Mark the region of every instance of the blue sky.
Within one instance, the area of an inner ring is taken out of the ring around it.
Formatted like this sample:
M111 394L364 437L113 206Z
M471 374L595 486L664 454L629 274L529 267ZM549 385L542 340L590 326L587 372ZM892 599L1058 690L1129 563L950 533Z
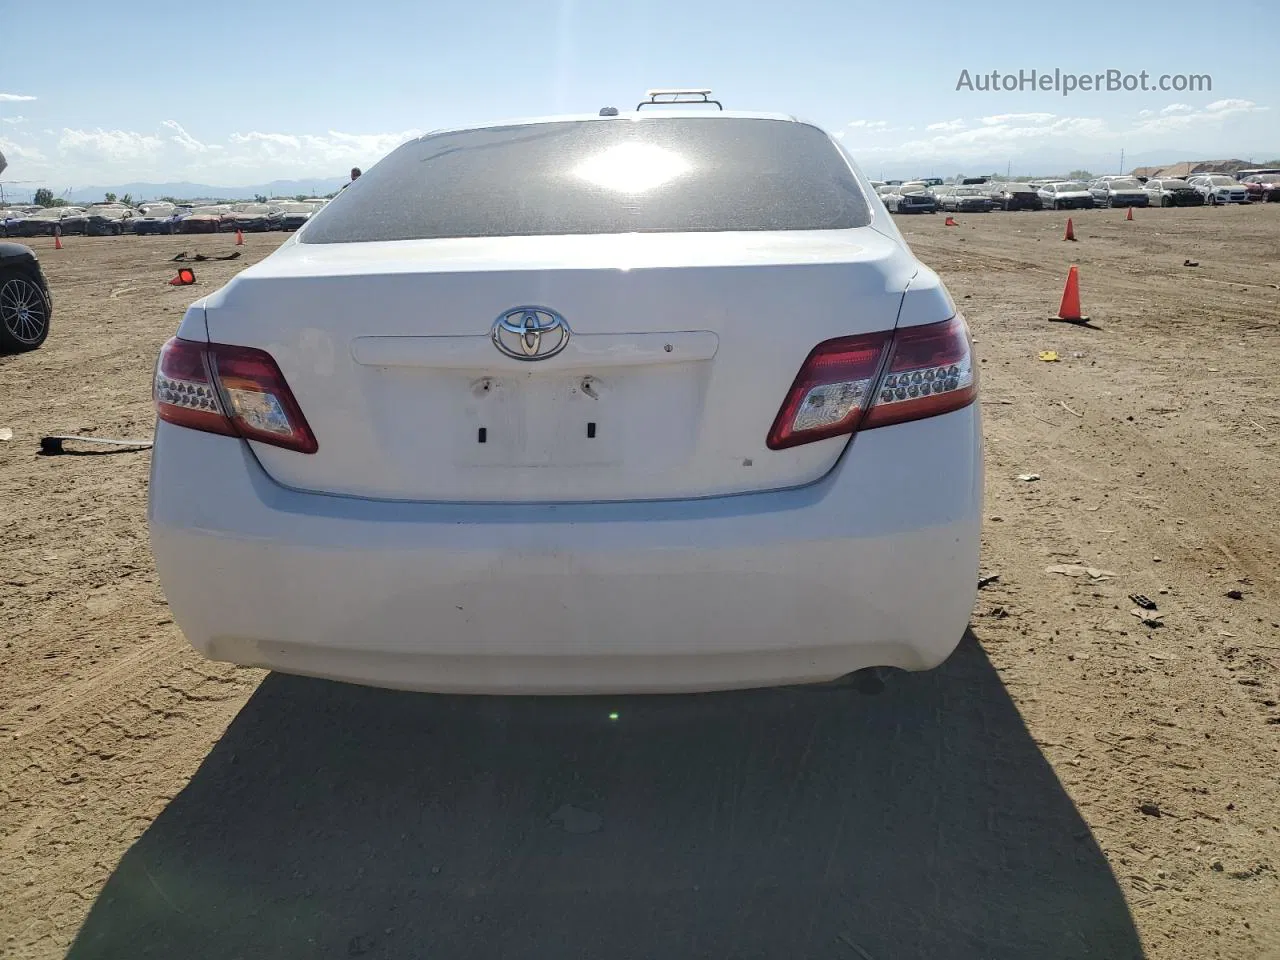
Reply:
M628 109L652 86L710 85L729 107L795 113L840 133L869 173L948 174L1015 167L1118 166L1120 154L1173 161L1231 156L1266 160L1280 153L1280 73L1274 8L1252 0L1219 8L1177 0L1145 8L1086 2L1063 14L1012 3L962 7L926 0L902 7L816 0L763 3L564 0L455 3L312 0L228 0L192 6L154 0L66 0L53 4L0 0L5 55L0 67L0 150L10 159L6 180L39 181L59 189L125 182L187 180L235 186L278 178L341 176L352 164L367 167L408 136L442 126L617 105ZM1071 73L1209 74L1211 92L957 91L959 76L1055 69ZM18 56L28 40L44 54ZM1208 38L1208 24L1233 37Z

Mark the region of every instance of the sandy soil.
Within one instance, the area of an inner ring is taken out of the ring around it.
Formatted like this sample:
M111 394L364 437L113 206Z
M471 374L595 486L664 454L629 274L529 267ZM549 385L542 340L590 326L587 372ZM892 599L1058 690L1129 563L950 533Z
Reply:
M0 362L0 482L0 957L460 957L1201 958L1280 958L1280 287L1280 206L1077 214L1077 243L1062 241L1063 215L1026 213L898 220L917 253L942 273L973 325L981 359L989 463L983 587L961 650L937 672L893 678L883 695L778 690L680 699L476 700L382 692L211 664L189 651L169 616L148 552L145 523L147 452L38 457L38 437L53 432L149 437L151 364L188 302L275 248L279 236L249 236L240 262L197 264L197 289L167 287L174 252L228 253L231 237L67 239L63 252L37 240L56 298L55 328L44 349ZM1092 330L1051 323L1069 263L1079 263ZM1161 627L1132 616L1134 592L1156 600ZM1060 564L1110 572L1102 578L1047 571Z

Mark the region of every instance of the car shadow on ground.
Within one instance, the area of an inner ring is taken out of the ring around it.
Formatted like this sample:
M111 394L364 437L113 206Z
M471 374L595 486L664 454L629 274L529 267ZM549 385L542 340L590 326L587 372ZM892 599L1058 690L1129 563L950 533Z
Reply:
M1122 894L1096 842L1028 733L994 668L970 633L949 663L931 673L892 676L885 692L872 697L848 691L767 691L670 698L474 698L405 694L271 674L257 690L189 783L123 857L79 933L69 957L267 957L610 958L834 958L838 960L1142 957L1142 951Z

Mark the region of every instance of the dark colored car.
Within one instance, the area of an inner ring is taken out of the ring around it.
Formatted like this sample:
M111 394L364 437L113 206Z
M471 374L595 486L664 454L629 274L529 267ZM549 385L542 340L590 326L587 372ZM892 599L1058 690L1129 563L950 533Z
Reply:
M135 235L167 235L177 232L177 226L185 212L171 204L163 204L151 205L130 220L128 226Z
M1280 174L1272 173L1247 175L1242 181L1252 202L1280 202Z
M78 208L46 208L11 223L7 231L10 237L28 237L53 236L56 230L62 226L64 219L71 217L80 217L84 213ZM68 232L64 228L62 233Z
M35 254L30 248L16 243L0 242L0 352L21 352L39 347L47 337L52 313L52 302L48 287Z
M1028 210L1034 210L1038 211L1043 209L1043 203L1036 189L1028 184L1016 183L1003 183L994 185L988 194L995 208L1007 211Z
M88 232L89 218L87 210L77 210L63 216L58 222L58 229L63 236L76 235L84 235Z
M301 228L319 207L315 204L300 202L288 202L280 205L282 213L279 229L286 231L293 231Z
M923 182L915 181L891 187L882 198L891 212L903 214L912 213L935 213L937 209L937 199Z
M220 229L224 231L263 232L279 229L283 214L279 206L269 204L247 203L233 206L231 212L223 219Z
M177 232L185 234L192 233L211 233L218 232L224 219L229 215L230 211L228 207L222 206L206 206L196 208L181 218L177 225Z
M126 232L126 224L137 214L133 209L117 204L102 204L89 207L85 212L86 221L84 233L88 236L119 236Z

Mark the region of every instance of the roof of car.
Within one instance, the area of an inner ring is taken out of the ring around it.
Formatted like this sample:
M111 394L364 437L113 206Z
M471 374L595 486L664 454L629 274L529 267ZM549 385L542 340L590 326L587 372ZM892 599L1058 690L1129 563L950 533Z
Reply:
M699 108L692 109L621 111L615 116L601 116L597 113L588 113L552 115L501 120L436 129L425 133L415 139L421 139L447 133L454 133L496 127L523 126L559 122L590 121L594 122L617 123L631 122L651 119L688 118L725 119L753 119L800 123L817 126L799 117L786 114L748 111L712 110Z

